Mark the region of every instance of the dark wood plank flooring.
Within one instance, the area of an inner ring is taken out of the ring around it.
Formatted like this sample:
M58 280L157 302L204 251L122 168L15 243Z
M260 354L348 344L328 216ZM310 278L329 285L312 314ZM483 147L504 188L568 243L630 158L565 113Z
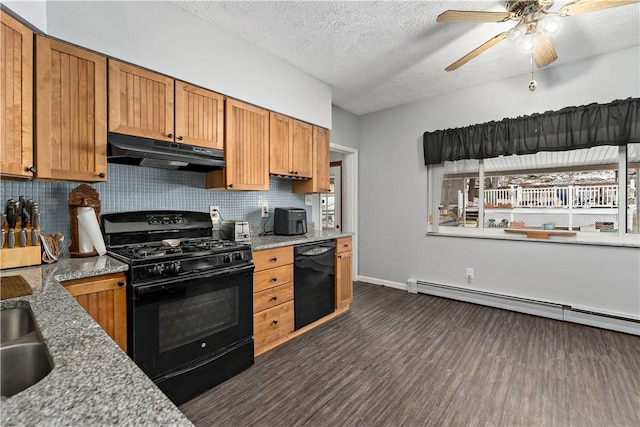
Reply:
M364 283L355 283L354 300L350 312L257 358L252 368L181 406L181 411L198 426L423 426L640 426L640 337L425 295L413 295L406 292Z

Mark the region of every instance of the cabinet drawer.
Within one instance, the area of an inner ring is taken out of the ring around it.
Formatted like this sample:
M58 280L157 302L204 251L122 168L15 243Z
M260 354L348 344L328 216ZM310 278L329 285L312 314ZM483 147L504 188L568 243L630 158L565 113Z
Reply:
M289 301L293 300L293 283L283 284L254 294L254 314L259 312Z
M293 300L261 312L254 315L254 346L256 349L286 335L294 330L294 305Z
M293 263L293 246L289 246L285 247L253 252L253 258L256 272Z
M352 240L351 236L347 236L349 237L344 237L336 239L336 253L346 252L347 251L351 251L352 249Z
M254 285L253 289L254 293L258 292L293 281L293 264L283 266L263 271L254 274Z

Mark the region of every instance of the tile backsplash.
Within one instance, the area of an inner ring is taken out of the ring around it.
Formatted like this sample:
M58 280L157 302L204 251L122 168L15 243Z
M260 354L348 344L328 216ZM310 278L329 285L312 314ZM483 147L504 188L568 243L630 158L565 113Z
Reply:
M274 207L298 207L307 209L307 217L311 219L311 208L304 204L304 194L292 194L292 181L270 177L269 191L243 191L209 190L204 188L205 177L203 173L114 164L109 163L108 168L108 182L104 183L90 184L100 195L102 213L108 213L145 210L182 210L208 212L211 205L219 206L223 218L249 221L252 226L259 226L264 221L260 214L261 201L267 201L272 215ZM66 236L70 236L68 204L68 194L81 183L32 181L26 182L2 180L0 184L0 198L3 208L6 200L23 195L38 202L42 216L41 227L43 233L61 232ZM273 215L267 221L268 226L272 224Z

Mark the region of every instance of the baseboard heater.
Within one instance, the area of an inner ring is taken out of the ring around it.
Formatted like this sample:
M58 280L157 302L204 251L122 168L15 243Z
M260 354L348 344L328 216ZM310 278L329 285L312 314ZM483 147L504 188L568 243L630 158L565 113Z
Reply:
M411 277L407 282L409 293L420 293L453 299L492 307L514 311L533 315L608 329L640 336L640 320L626 317L597 312L570 306L488 292L433 283L420 280Z

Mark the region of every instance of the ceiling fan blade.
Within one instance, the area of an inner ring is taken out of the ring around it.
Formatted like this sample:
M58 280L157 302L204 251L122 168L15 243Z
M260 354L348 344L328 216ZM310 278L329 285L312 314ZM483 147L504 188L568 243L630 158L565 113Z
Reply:
M579 0L568 4L567 4L561 8L559 12L561 16L568 16L597 11L605 9L628 5L640 2L640 0Z
M535 44L532 55L536 64L537 68L541 68L552 63L558 58L555 49L551 40L545 36L540 33L536 34Z
M446 22L444 23L453 22L504 22L510 20L510 14L507 12L493 12L471 11L448 10L437 16L437 22Z
M455 70L477 56L495 45L505 39L506 35L506 31L497 35L491 39L458 60L444 69L447 71L451 71Z

